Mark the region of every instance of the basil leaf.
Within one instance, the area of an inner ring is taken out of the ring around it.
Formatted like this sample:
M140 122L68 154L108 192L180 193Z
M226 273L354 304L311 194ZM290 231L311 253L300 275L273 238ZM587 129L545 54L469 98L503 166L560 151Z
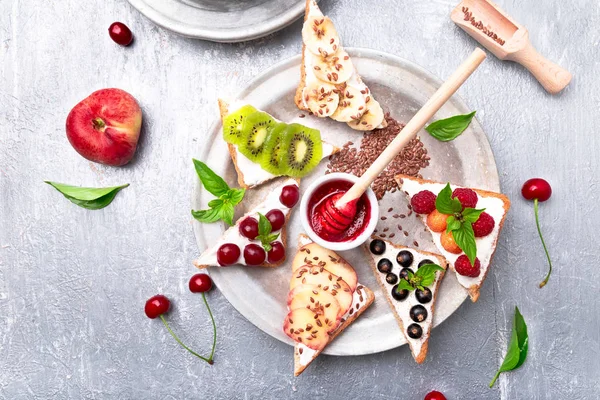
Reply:
M464 251L472 265L474 265L476 256L477 250L473 228L471 223L466 221L462 223L460 228L452 232L454 240L460 249Z
M118 192L130 184L127 184L119 186L100 188L81 187L68 185L50 181L43 181L50 185L60 192L66 198L73 203L83 208L94 210L103 208L109 205L113 200Z
M476 112L475 110L472 113L463 115L458 115L448 118L435 121L426 127L425 130L438 140L445 142L453 140L463 133L470 124Z
M436 208L440 213L445 214L451 215L462 211L462 206L459 200L452 197L452 190L449 183L441 190L436 199Z
M269 244L273 242L279 238L280 234L281 233L276 233L278 234L271 234L266 237L266 240Z
M266 236L270 234L272 229L271 223L270 222L263 214L259 213L259 220L258 224L259 232L259 236Z
M400 282L398 283L397 292L398 292L401 290L407 290L411 291L415 289L415 287L411 285L408 281L404 279L400 279Z
M474 223L478 220L480 216L485 210L486 209L484 209L465 208L462 213L463 218L464 220L469 222Z
M193 159L194 166L198 176L205 188L209 192L215 196L219 197L225 194L230 189L226 182L219 176L215 173L205 164L199 160Z
M221 214L220 209L216 208L212 208L207 210L197 210L199 211L192 210L191 213L193 217L197 220L201 222L208 223L212 223L217 221L221 219Z
M229 202L224 202L220 208L217 209L220 211L220 216L222 220L226 222L229 226L233 225L234 209L234 205Z
M501 373L519 368L523 364L526 359L528 350L528 338L527 327L523 317L518 308L519 307L515 307L515 314L513 320L511 339L508 346L507 353L503 362L490 384L489 386L491 389Z
M436 264L425 264L417 270L415 275L421 278L420 285L426 287L430 285L435 281L436 273L438 271L443 271L443 268Z
M243 200L245 193L245 189L232 189L228 190L229 198L234 206L238 204Z
M224 200L220 199L214 199L208 202L208 206L211 208L218 208L222 206L224 202Z
M451 215L447 219L447 226L446 231L449 232L453 231L460 228L461 224L455 217Z

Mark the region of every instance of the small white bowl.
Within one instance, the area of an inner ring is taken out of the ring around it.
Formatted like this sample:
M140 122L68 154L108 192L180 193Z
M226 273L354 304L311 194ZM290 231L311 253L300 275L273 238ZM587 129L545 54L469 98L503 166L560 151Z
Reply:
M370 218L367 225L361 234L351 241L337 242L326 241L317 235L312 228L308 218L308 205L309 201L316 189L328 182L336 180L342 180L354 183L359 179L356 176L345 173L330 173L319 178L310 184L304 193L301 200L300 209L301 222L304 229L308 236L315 242L325 248L336 251L340 251L349 250L357 247L364 243L372 234L377 224L379 217L379 208L377 199L375 194L371 188L367 189L366 194L369 201L371 209Z

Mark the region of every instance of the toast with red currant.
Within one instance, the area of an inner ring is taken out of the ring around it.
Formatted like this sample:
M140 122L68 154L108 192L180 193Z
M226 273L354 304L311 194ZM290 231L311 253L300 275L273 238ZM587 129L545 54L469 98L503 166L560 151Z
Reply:
M487 275L511 201L503 194L480 189L474 189L402 175L397 175L396 179L399 187L408 197L413 211L419 216L431 234L434 242L441 253L448 261L452 270L456 272L458 281L468 292L473 302L479 298L481 286Z
M286 227L293 208L299 200L299 184L297 180L289 178L276 185L269 193L263 201L237 220L235 224L226 230L213 246L207 248L193 263L198 268L218 267L234 265L245 265L272 268L280 265L285 261L287 245Z
M324 348L340 334L374 302L374 296L372 291L358 282L358 277L353 267L336 253L313 242L305 235L300 235L298 251L292 263L292 277L287 302L289 311L284 320L283 330L294 342L294 375L298 376L322 352Z
M370 264L398 324L411 350L413 357L417 363L422 363L426 358L431 329L433 325L436 300L440 284L447 268L447 261L440 255L403 246L372 236L371 240L364 245Z

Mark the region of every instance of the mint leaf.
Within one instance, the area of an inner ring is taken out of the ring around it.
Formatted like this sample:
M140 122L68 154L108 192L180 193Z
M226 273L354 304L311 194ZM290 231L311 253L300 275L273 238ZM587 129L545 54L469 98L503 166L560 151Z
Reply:
M411 285L408 281L404 279L400 279L400 282L398 283L397 292L398 292L401 290L407 290L411 291L415 289L415 287Z
M100 188L82 187L75 186L49 181L43 181L50 185L60 192L66 198L73 203L83 208L94 210L102 209L110 204L114 199L119 191L130 185L128 184L117 186Z
M461 224L460 228L452 231L453 237L456 243L465 253L469 259L471 265L474 265L477 251L474 233L471 223L466 221Z
M272 229L271 223L270 222L263 214L259 213L258 229L259 227L259 236L265 236L270 234Z
M458 115L448 118L435 121L426 127L425 130L438 140L445 142L453 140L463 133L470 124L476 112L475 110L472 113L463 115Z
M197 220L201 222L208 223L212 223L217 221L221 219L221 214L219 209L212 208L207 210L197 210L199 211L192 210L191 213L193 217Z
M220 211L221 219L224 221L229 225L233 225L234 209L234 205L230 202L224 202L220 208L217 209Z
M451 215L462 212L462 206L459 200L452 197L452 190L449 183L439 193L436 199L436 208L440 213L445 214Z
M211 208L218 208L222 206L224 202L223 200L219 198L220 199L214 199L208 202L208 206Z
M228 192L229 198L234 206L238 204L243 200L245 193L245 189L230 189Z
M447 225L446 232L450 232L460 228L461 224L461 222L457 220L456 219L453 215L452 215L447 218Z
M489 386L491 388L495 383L500 374L500 373L513 370L518 368L523 364L526 359L528 350L528 338L527 327L523 317L518 308L519 307L515 307L515 314L513 320L513 324L511 338L504 361L491 382Z
M479 218L481 214L486 210L484 209L465 208L462 212L463 219L471 223L475 223Z
M421 279L420 280L419 284L424 287L431 285L435 280L437 270L438 271L444 271L443 268L436 264L425 264L417 270L415 276Z
M209 192L215 196L219 197L226 193L230 189L226 182L219 176L215 173L205 164L199 160L193 159L194 166L198 176L205 188Z

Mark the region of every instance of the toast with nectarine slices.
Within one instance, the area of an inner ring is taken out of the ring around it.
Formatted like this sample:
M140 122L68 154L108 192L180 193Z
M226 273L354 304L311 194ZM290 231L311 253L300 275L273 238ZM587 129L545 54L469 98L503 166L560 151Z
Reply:
M299 235L299 249L292 263L293 275L290 284L290 291L288 295L288 312L284 321L284 332L295 342L294 351L294 376L300 375L313 360L322 352L324 348L340 334L374 302L374 295L372 291L359 283L354 268L335 252L328 250L313 242L305 235Z

